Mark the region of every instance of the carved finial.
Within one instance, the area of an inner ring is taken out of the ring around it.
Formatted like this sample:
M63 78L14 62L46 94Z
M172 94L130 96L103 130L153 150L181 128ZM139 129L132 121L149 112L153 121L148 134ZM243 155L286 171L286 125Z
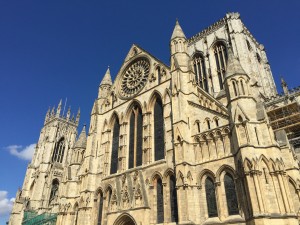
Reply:
M69 106L66 117L67 120L69 120L71 113L71 107Z
M281 75L281 85L283 89L284 94L287 95L289 94L288 87L288 86L283 77Z
M55 107L54 105L51 111L51 115L52 117L55 113Z
M80 117L80 109L79 107L78 112L76 117L76 121L74 121L78 124Z
M47 122L50 116L50 105L49 107L46 114L45 119L45 124Z
M57 108L56 115L59 116L61 111L62 99L61 99L59 103Z

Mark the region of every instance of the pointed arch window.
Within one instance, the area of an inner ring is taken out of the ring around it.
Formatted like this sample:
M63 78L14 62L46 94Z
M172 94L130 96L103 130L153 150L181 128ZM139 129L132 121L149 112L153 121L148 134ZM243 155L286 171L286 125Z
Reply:
M210 120L208 119L206 120L207 124L207 128L208 130L211 129L210 122Z
M213 180L209 177L207 177L205 181L205 186L206 198L207 204L208 216L210 217L214 217L218 216L217 206L216 201L215 190L215 186Z
M160 98L157 98L155 103L154 110L154 140L155 156L155 160L165 159L164 158L164 147L165 143L164 138L164 124L163 111L163 107L162 102Z
M223 88L223 80L225 75L227 59L227 51L226 47L223 42L218 42L215 47L214 49L214 53L217 70L218 77L220 88L221 91Z
M112 194L112 190L109 186L107 193L108 197L108 202L107 205L109 209L110 205Z
M228 212L229 215L234 215L239 214L238 203L236 193L235 184L232 176L228 173L226 173L224 177L224 181L226 196Z
M97 225L102 225L102 221L103 207L103 195L101 191L99 194L99 201L98 214Z
M135 106L132 111L130 118L130 133L129 148L128 167L131 168L142 165L143 151L143 116L140 107L136 106Z
M62 163L65 149L65 141L63 137L55 144L55 148L52 156L52 162L55 162Z
M170 198L171 218L171 222L178 222L178 209L177 198L176 183L176 179L174 175L171 175L170 178Z
M235 81L232 81L233 88L234 92L234 96L235 96L239 95L237 93L237 89Z
M240 80L241 90L242 94L245 95L245 90L243 80Z
M216 127L219 127L219 119L217 118L215 118L215 123Z
M120 127L118 118L116 117L115 121L114 122L113 132L112 141L112 146L111 159L111 163L110 174L113 174L117 172L118 168L118 155L119 143Z
M160 66L157 66L156 71L156 73L158 80L159 85L161 82L161 70Z
M57 196L58 196L59 182L57 179L54 179L52 182L51 190L49 199L49 203L50 203L56 200Z
M159 177L156 182L156 191L157 210L157 223L163 223L164 221L164 207L163 188L162 181Z
M197 84L203 89L207 92L209 92L208 83L206 68L205 64L205 60L203 55L199 53L198 53L194 56L193 61L193 63L195 75L195 79Z
M201 129L200 125L200 121L196 121L196 124L198 133L202 132L201 131L201 130L200 127Z

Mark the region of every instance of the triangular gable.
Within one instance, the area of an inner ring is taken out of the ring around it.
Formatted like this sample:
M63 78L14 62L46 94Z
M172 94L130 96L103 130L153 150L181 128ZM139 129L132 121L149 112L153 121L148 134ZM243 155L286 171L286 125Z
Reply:
M153 71L153 65L160 65L166 69L169 73L170 68L166 64L161 61L145 50L135 44L133 44L130 49L126 57L125 58L124 62L121 67L113 83L112 89L113 91L116 87L119 77L121 77L124 70L131 62L140 57L144 57L142 56L149 58L151 62L151 67ZM150 70L150 74L151 76L151 72Z
M242 105L241 107L238 103L235 111L234 114L234 122L238 122L238 116L241 115L242 115L244 120L244 118L248 120L249 120L249 119L242 107Z

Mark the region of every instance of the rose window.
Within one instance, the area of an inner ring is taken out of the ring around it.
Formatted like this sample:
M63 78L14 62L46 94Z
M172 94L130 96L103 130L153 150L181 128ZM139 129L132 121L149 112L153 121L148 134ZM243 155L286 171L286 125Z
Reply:
M129 66L125 71L123 74L123 77L121 81L120 88L120 93L123 97L128 98L132 97L137 94L142 90L146 83L148 79L150 69L150 65L147 59L141 59L137 61L136 61Z

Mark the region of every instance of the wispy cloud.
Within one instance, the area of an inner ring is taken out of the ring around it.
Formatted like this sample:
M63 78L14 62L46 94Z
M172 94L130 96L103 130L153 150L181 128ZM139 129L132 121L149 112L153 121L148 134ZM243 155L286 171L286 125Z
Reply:
M30 144L30 145L23 148L23 146L19 145L11 145L6 147L6 148L10 153L11 154L18 157L19 158L25 160L31 160L33 156L36 144Z
M8 199L7 194L9 193L6 191L0 190L0 216L6 216L11 212L14 200L16 199L14 198Z

